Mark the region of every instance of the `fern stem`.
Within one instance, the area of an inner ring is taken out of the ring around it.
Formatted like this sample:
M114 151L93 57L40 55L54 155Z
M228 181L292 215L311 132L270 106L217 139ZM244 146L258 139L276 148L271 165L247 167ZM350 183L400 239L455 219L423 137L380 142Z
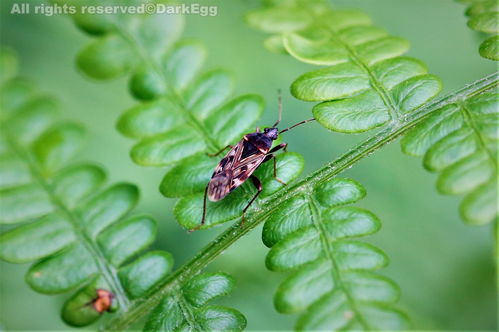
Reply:
M31 155L26 151L8 134L4 132L4 136L9 145L10 149L22 160L27 164L32 176L45 191L49 196L52 203L70 222L79 240L90 253L94 260L105 281L109 286L121 310L126 311L129 309L130 302L118 278L116 269L109 263L101 250L88 235L83 228L84 222L65 205L56 194L52 184L45 178L42 172L36 164Z
M231 226L205 247L189 261L165 279L163 283L154 288L146 299L132 303L129 311L121 314L110 320L104 328L107 331L123 330L148 313L168 294L179 289L183 283L197 274L219 255L240 238L256 227L268 217L277 208L283 203L296 196L311 191L313 187L321 183L326 182L343 171L349 168L358 161L397 138L422 121L429 115L445 106L498 87L498 74L494 73L438 100L429 103L413 112L402 117L399 123L387 127L358 145L335 160L293 185L286 186L274 195L264 200L259 204L260 208L254 211L246 217L246 221L241 227L238 222Z

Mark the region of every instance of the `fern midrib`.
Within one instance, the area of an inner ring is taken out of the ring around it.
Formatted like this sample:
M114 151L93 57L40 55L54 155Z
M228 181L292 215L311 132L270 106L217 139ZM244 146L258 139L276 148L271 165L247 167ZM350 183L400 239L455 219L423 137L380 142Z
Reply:
M190 260L166 278L163 282L152 289L145 300L137 301L136 305L131 307L128 313L121 314L109 321L104 330L108 331L123 330L148 313L160 302L162 298L179 287L184 282L200 271L235 242L260 224L282 204L298 195L310 193L315 186L327 181L341 172L349 168L359 160L371 154L376 150L397 138L441 108L462 99L465 99L497 87L498 83L497 73L494 73L438 100L432 101L403 117L397 126L389 126L361 143L338 158L296 183L286 186L278 192L262 201L261 210L249 212L243 226L236 224L231 226L214 240L207 245Z
M168 90L167 96L173 99L179 108L183 110L182 114L183 114L186 120L203 138L207 144L209 149L214 152L219 150L221 148L218 144L212 137L212 136L201 122L190 112L182 98L172 87L171 82L161 66L156 61L142 46L142 44L135 39L134 35L130 33L118 23L115 23L115 31L125 40L129 43L129 44L141 58L143 62L149 64L163 80Z
M362 69L368 75L370 82L371 87L375 90L380 97L387 108L391 119L391 123L394 124L398 123L400 116L401 112L400 110L394 101L391 95L381 83L374 74L366 63L362 61L360 57L356 51L346 42L341 38L336 30L329 28L332 33L332 37L346 49L354 63Z
M335 258L334 251L332 247L332 242L328 238L328 233L323 223L315 200L312 196L308 196L308 204L311 215L313 226L318 232L320 236L321 245L326 258L331 262L331 271L333 282L333 289L336 288L345 294L350 307L354 313L354 318L357 319L361 326L366 330L371 330L370 326L357 307L357 304L353 296L344 282L342 277L341 270Z
M185 319L191 330L196 331L203 331L203 328L198 324L197 323L196 318L191 306L187 301L185 298L182 290L180 290L177 298L179 307L183 313Z
M56 194L52 184L47 181L29 153L19 146L14 138L4 131L3 135L8 143L11 150L22 160L27 164L32 176L46 192L49 196L52 203L61 212L66 216L74 230L79 242L81 242L90 253L102 275L111 288L114 295L121 309L127 312L130 302L118 278L116 269L111 265L99 247L94 243L81 226L83 222L79 217L72 213L70 209L60 200Z
M473 133L476 137L479 145L485 151L497 173L497 160L492 151L491 152L485 142L486 138L483 137L480 131L477 127L473 118L472 112L468 108L464 102L460 102L459 105L462 112L465 123L472 129Z

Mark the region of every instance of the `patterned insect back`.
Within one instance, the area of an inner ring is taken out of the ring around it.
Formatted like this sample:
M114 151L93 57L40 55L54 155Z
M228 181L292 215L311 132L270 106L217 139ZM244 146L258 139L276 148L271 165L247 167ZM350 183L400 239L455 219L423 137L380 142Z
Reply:
M265 159L265 153L262 153L258 147L247 140L243 138L237 145L232 148L216 167L211 180L208 185L207 193L209 201L218 201L224 198L232 191L244 183Z

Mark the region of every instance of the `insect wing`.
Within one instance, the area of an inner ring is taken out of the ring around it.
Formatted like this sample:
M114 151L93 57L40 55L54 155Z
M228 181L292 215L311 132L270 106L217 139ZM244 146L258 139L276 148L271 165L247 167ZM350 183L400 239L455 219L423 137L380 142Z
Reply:
M250 175L255 171L265 158L265 154L258 152L249 155L242 160L241 157L246 149L249 142L242 140L222 159L215 169L211 180L208 186L208 198L212 201L218 201L222 199L247 180Z
M232 169L235 162L240 159L244 148L244 141L242 140L230 150L219 163L216 167L212 177L213 178L220 174L225 172L227 170Z
M265 158L265 154L260 152L250 156L242 160L236 165L234 165L233 175L232 182L232 188L229 190L231 191L238 187L248 179L259 166Z

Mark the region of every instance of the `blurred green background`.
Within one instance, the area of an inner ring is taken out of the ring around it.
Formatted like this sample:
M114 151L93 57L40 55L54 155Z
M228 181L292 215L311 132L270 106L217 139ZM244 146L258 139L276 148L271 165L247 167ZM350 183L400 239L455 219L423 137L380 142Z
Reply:
M381 272L396 280L402 290L401 306L409 313L417 330L496 330L497 314L492 227L469 227L461 222L457 213L458 199L439 195L435 188L435 176L422 169L421 160L403 155L396 141L341 175L355 178L367 188L368 195L361 205L375 212L383 222L382 231L367 240L383 249L391 259L391 265ZM81 121L88 128L88 144L78 158L97 161L106 167L111 181L130 181L140 186L142 199L137 211L153 215L159 223L159 236L154 246L172 252L178 267L226 227L189 234L177 225L171 213L174 201L163 198L157 190L164 170L135 166L127 156L132 142L116 132L115 123L120 113L135 103L128 94L126 78L104 83L90 81L78 73L74 65L75 54L90 40L65 16L17 15L8 14L13 2L1 0L1 42L17 50L23 75L32 78L41 90L60 98L64 117ZM222 66L234 72L237 82L236 93L252 92L263 95L267 102L267 110L259 125L267 125L275 120L277 107L276 90L281 87L284 92L284 126L309 117L312 105L293 99L287 91L290 84L298 75L313 68L285 56L270 54L262 46L264 35L252 30L244 23L243 16L245 12L258 6L258 1L238 0L203 0L199 3L218 6L218 17L188 16L185 35L203 40L209 51L207 69ZM445 92L449 92L494 71L497 67L494 63L479 57L477 50L481 37L467 28L463 6L451 0L376 0L334 0L335 7L359 8L367 12L377 24L395 35L406 37L412 44L409 54L428 63L431 72L442 78ZM261 226L228 250L210 266L208 270L223 270L235 276L238 286L232 295L223 300L243 312L248 320L248 330L291 330L296 317L277 314L272 305L273 294L283 275L266 271L263 260L268 250L260 241ZM1 262L0 319L3 328L10 330L44 330L69 329L59 320L59 312L64 296L50 297L35 293L24 283L23 276L28 266L11 265ZM314 123L303 127L286 136L291 151L302 153L306 160L306 174L343 153L366 136L332 133Z

